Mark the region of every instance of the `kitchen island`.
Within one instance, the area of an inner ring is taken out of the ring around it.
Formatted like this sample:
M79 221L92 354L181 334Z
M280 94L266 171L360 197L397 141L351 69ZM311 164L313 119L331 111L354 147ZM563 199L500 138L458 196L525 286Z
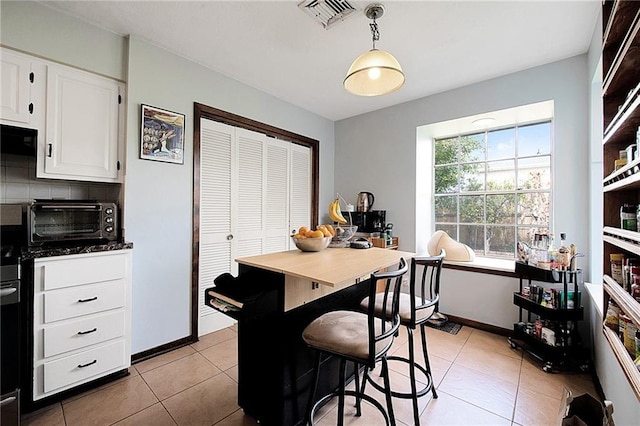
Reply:
M205 299L208 306L221 310L238 321L238 403L244 411L265 425L295 425L303 420L312 381L314 354L301 339L302 331L312 320L329 311L340 309L357 309L361 300L368 295L369 278L371 273L397 265L401 257L409 259L414 253L376 248L365 249L329 248L320 252L303 252L296 250L235 259L239 264L239 275L234 279L230 277L215 288L205 290ZM324 360L317 395L324 395L338 385L338 361L332 358Z

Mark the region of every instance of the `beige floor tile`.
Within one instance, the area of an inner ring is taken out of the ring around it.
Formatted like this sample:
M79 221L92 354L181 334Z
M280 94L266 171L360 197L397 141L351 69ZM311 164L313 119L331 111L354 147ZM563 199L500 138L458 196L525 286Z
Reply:
M193 354L179 359L170 363L141 374L142 376L156 396L161 400L163 400L194 385L204 381L222 372L199 353L193 353Z
M138 426L142 425L165 426L175 426L176 424L161 403L158 403L118 422L114 424L117 426Z
M523 425L530 425L543 426L547 425L552 426L557 424L557 418L560 408L561 401L543 394L528 390L522 389L518 392L514 421Z
M379 412L376 408L364 400L361 406L362 408L362 413L360 417L355 416L356 411L355 406L355 401L353 397L347 397L345 400L344 415L344 425L348 426L355 425L369 426L376 425L385 425L383 414ZM315 424L319 426L333 426L337 424L338 407L336 405L324 416L318 421L317 419ZM399 425L406 424L399 419L396 419Z
M176 360L190 355L196 352L190 345L187 345L163 354L154 357L138 363L134 365L139 373L144 373L153 369L167 364Z
M150 406L159 401L139 375L87 395L62 405L67 426L82 425L80 426L110 424L125 418Z
M428 329L427 335L428 353L449 361L454 361L460 352L466 341L466 337L461 337L437 330ZM416 346L421 345L420 340L419 333L413 336Z
M452 362L436 356L429 354L430 365L431 367L433 379L437 387L452 364ZM390 369L400 373L406 376L409 376L409 364L401 361L390 360L389 363ZM398 348L393 355L402 357L408 360L408 343L399 348ZM420 365L424 364L421 347L414 348L417 352L416 357L417 361ZM417 371L416 374L416 380L426 384L423 372Z
M237 326L234 326L226 328L199 337L199 341L190 345L194 350L201 351L215 345L230 339L237 338Z
M451 395L505 418L511 418L515 403L517 388L517 384L498 379L491 375L482 373L455 363L454 363L447 373L444 379L438 389Z
M63 411L61 403L57 403L43 408L32 413L30 413L21 417L21 425L26 426L65 426L65 423Z
M237 338L233 338L210 347L199 352L221 370L226 370L238 364L238 351Z
M498 426L503 425L507 426L511 424L510 420L475 406L452 396L444 392L439 392L439 398L431 400L427 407L420 417L421 424L428 425L487 425Z
M205 425L209 426L227 417L239 409L237 402L237 384L225 374L218 374L163 401L163 404L172 417L179 425L192 426Z
M242 409L236 411L232 414L214 425L217 426L257 426L260 424L254 419L248 415L244 414Z
M519 374L521 366L521 359L511 357L482 349L467 343L460 352L454 363L487 374L491 375L499 379L513 383L517 385L519 380Z
M559 399L562 397L562 393L565 387L565 382L562 375L544 372L539 364L534 364L529 360L525 358L523 361L520 376L519 389L524 390L534 391L552 398Z
M492 352L519 359L522 359L522 351L511 348L510 344L507 337L487 332L482 330L474 329L466 343L466 346L470 346L479 349Z

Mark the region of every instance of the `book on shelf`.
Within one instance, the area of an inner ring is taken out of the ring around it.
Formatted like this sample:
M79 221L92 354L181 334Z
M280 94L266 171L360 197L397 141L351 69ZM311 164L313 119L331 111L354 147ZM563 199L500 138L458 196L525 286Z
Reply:
M213 290L208 290L208 294L214 298L217 299L225 304L230 305L238 309L242 309L244 305L244 303L240 301L234 299Z

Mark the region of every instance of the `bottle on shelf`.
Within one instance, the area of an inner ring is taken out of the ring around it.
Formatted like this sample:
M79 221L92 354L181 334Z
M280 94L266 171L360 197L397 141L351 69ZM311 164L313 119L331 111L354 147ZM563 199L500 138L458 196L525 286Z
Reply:
M554 242L555 237L554 233L550 233L549 236L547 251L547 257L548 263L549 261L551 265L551 269L557 269L557 263L556 259L557 255L557 251Z
M571 254L571 250L566 241L566 233L560 233L560 246L557 251L557 259L558 269L565 270L569 269L570 265Z

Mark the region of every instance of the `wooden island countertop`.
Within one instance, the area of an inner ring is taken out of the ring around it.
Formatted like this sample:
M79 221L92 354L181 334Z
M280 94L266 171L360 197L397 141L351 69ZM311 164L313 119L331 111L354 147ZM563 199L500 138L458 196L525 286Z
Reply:
M331 287L342 287L353 284L361 279L368 279L370 274L379 270L397 265L403 256L408 261L415 253L393 250L388 250L374 247L367 249L337 248L328 248L319 252L303 252L299 250L294 250L240 258L235 260L240 264L260 268Z

